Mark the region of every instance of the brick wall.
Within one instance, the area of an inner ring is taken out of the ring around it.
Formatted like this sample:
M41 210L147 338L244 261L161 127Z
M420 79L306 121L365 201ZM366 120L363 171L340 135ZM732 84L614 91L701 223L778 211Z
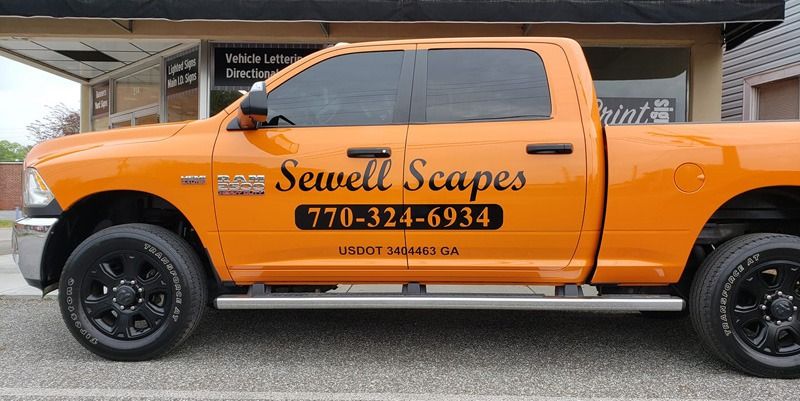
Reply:
M22 163L6 162L0 162L0 210L14 210L15 207L22 207Z

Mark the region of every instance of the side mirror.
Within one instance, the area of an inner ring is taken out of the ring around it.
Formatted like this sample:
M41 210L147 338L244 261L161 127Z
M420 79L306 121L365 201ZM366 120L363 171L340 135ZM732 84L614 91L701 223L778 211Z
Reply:
M264 81L254 83L248 94L240 104L238 112L239 129L256 129L259 123L267 122L267 93Z

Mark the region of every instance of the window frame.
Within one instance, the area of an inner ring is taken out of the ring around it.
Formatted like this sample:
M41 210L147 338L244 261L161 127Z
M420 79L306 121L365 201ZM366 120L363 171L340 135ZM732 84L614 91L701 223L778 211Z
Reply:
M794 64L744 78L743 83L743 94L742 117L743 121L769 121L767 120L758 120L758 108L759 98L758 91L760 86L782 80L796 78L800 78L800 64Z
M159 116L159 124L161 121L160 108L158 104L151 104L142 106L122 112L116 113L108 118L109 122L109 129L116 129L121 127L113 128L113 124L125 121L130 121L131 125L125 127L133 127L137 126L136 121L137 118L150 115L155 115Z
M269 94L290 82L296 77L308 70L327 61L346 56L353 55L371 53L376 53L397 52L401 53L402 58L400 70L399 82L392 122L380 124L335 124L313 125L269 125L265 123L259 124L258 129L281 128L310 128L333 127L351 127L374 126L408 125L410 116L412 84L416 54L416 50L391 49L393 50L370 50L350 52L332 56L309 65L293 75L269 91L267 98L267 110L269 114Z
M420 125L425 124L459 124L516 121L545 121L554 119L554 97L551 88L546 64L543 57L536 51L532 49L523 47L459 47L455 46L453 47L438 47L431 49L418 49L417 51L412 88L410 124ZM537 56L542 62L542 67L545 74L545 78L550 104L550 112L548 116L534 117L522 117L492 118L471 120L435 121L427 121L427 93L428 51L438 51L439 50L515 50L531 52Z

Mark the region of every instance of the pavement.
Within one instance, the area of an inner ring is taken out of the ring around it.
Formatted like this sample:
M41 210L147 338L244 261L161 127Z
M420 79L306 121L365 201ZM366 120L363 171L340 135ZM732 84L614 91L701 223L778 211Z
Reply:
M503 311L347 310L311 311L218 311L209 308L196 333L181 347L159 360L134 363L111 362L101 359L80 346L66 330L54 295L43 299L40 292L24 283L9 254L10 230L0 228L0 399L118 400L169 399L250 400L448 400L498 401L503 400L751 400L798 399L798 382L753 378L731 369L703 349L688 320L652 320L635 313L582 313ZM389 286L341 286L339 292L390 290ZM517 286L504 290L514 292L542 292L536 287ZM439 291L469 291L468 287L432 288ZM483 290L501 291L501 287Z
M0 399L104 399L357 400L552 400L581 399L616 400L781 400L798 399L798 381L760 379L738 373L703 350L687 320L651 320L634 313L571 313L504 311L337 310L321 311L208 311L197 330L182 346L159 360L133 363L109 362L93 355L75 342L63 324L56 300L0 296Z

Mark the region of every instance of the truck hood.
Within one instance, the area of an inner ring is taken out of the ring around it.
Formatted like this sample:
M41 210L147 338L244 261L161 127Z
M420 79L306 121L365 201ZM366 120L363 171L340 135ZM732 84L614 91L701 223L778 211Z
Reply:
M84 133L61 137L43 142L33 147L26 157L25 162L25 167L34 167L39 163L66 155L104 146L114 146L137 143L159 141L170 137L186 126L188 122L151 125L139 127Z

